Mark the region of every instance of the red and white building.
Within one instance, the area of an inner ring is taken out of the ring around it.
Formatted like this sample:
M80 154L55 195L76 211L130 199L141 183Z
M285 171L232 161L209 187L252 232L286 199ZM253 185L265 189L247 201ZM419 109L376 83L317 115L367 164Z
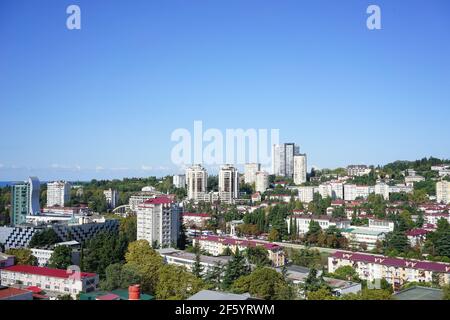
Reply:
M148 199L138 206L137 215L137 240L146 240L151 244L155 243L159 246L164 247L170 247L177 242L180 231L180 219L181 210L180 206L171 199L165 196L161 196L152 199Z
M70 295L74 297L81 292L89 292L97 290L99 281L98 275L94 273L78 272L73 272L66 270L24 265L16 265L1 269L0 272L1 285L6 286L14 286L37 287L43 290L48 294L53 293L57 295Z
M379 255L360 253L345 251L337 251L328 258L328 272L333 273L340 267L346 266L350 266L355 269L361 279L371 281L385 279L396 288L400 288L404 284L408 282L433 282L433 275L438 277L441 284L450 284L450 263L433 262L427 261L406 259L400 258L395 258Z
M450 214L440 213L442 214L425 214L424 217L425 223L432 224L436 225L437 223L440 219L446 219L450 224Z
M421 246L425 241L428 233L432 232L431 231L421 228L417 228L415 229L409 230L406 234L411 246L413 246L413 247L417 245Z
M276 244L270 243L251 240L233 238L229 237L223 237L211 235L209 236L203 236L195 238L193 241L194 246L198 244L202 250L204 250L210 254L214 256L222 255L225 249L228 248L233 252L235 252L237 248L239 251L243 251L250 247L260 246L266 249L268 252L269 259L270 259L275 267L283 266L285 263L285 256L284 251L282 247Z

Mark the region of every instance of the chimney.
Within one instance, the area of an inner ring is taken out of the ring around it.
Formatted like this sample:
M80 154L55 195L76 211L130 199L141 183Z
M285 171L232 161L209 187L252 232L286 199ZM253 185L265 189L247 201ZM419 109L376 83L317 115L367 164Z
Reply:
M129 300L140 300L140 285L132 285L130 286L129 287Z

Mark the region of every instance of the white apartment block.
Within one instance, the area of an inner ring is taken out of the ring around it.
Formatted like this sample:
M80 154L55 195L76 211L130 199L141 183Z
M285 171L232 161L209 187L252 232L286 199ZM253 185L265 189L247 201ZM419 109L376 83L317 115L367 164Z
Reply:
M182 188L186 188L186 176L184 175L174 175L173 178L173 184L175 188L179 188L180 189Z
M71 273L66 270L24 265L16 265L1 269L0 272L1 285L6 286L23 286L28 287L33 286L38 287L47 292L47 294L62 295L70 294L74 299L79 292L91 292L97 290L99 281L98 274L82 272L79 274Z
M315 192L317 192L323 197L321 198L326 198L328 197L334 199L343 199L344 195L343 196L344 191L344 187L343 183L339 182L326 182L328 183L321 184L317 187L315 187Z
M361 186L353 184L345 184L344 187L344 200L347 201L353 201L357 199L357 198L361 198L366 199L369 195L370 193L374 193L374 190L375 191L373 186Z
M450 182L446 181L438 181L436 184L436 200L438 203L442 203L449 204L450 202Z
M307 180L307 158L306 154L302 154L298 155L294 155L294 184L299 185L306 182Z
M347 168L347 174L350 176L363 176L369 174L371 170L367 165L349 165Z
M413 191L413 186L411 185L407 185L400 184L393 186L389 186L389 192L392 193L412 193Z
M292 219L292 224L296 226L297 234L302 235L306 234L309 230L309 228L311 221L318 222L322 230L326 230L331 226L335 226L336 228L343 229L350 227L351 220L345 219L336 219L329 216L321 216L305 215L299 214L301 215L294 215L287 217L286 221L288 228L288 233L291 233L291 221Z
M389 200L390 188L386 183L377 183L375 186L374 190L376 195L382 195L385 200Z
M113 209L116 208L119 200L119 195L118 191L113 189L108 189L110 190L104 190L103 192L109 209Z
M47 183L47 206L50 207L56 206L63 207L70 201L70 190L71 188L69 183L64 181L56 181L54 182Z
M256 176L257 172L261 171L261 164L257 163L247 163L249 164L245 164L244 171L244 182L248 184L252 184L256 183Z
M298 190L298 199L303 203L309 203L313 201L314 195L315 192L319 190L318 189L317 187L309 186L303 186L295 188Z
M208 177L206 169L199 165L193 165L186 170L186 181L188 193L188 200L203 201L207 192L207 183Z
M156 198L147 200L138 207L137 214L137 240L147 240L151 246L155 244L160 247L170 247L175 244L176 244L179 236L181 219L181 209L178 204L174 203L170 198L161 196Z
M204 250L210 254L214 256L222 255L225 249L228 248L233 252L235 252L237 248L241 253L249 247L260 246L264 248L268 251L269 258L272 262L273 266L278 267L285 265L285 256L284 251L282 247L276 244L266 242L262 242L250 240L227 237L220 237L218 236L210 235L208 236L202 236L194 239L193 244L194 246L198 244L202 250Z
M299 147L292 143L286 143L282 144L274 144L272 150L272 173L277 176L289 177L292 178L294 174L294 156L299 154Z
M413 175L415 176L406 176L405 179L405 184L413 186L414 184L415 183L423 181L425 181L425 178L423 176L417 175Z
M269 176L268 172L262 171L260 171L256 173L255 190L257 192L264 193L269 187Z
M353 267L362 280L367 280L371 282L383 279L387 280L395 289L399 289L402 285L408 282L433 282L433 275L438 277L440 284L450 284L450 264L446 263L434 262L399 258L395 258L379 255L360 253L345 251L337 251L328 258L328 272L333 273L340 267L347 266Z
M234 203L234 199L238 199L239 195L239 175L238 170L234 167L230 165L224 165L220 167L219 176L219 193L220 201L230 204Z

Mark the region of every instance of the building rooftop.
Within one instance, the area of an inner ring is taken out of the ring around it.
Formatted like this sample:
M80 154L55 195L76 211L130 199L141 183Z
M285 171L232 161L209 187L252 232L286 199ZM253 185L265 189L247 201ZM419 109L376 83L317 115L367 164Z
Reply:
M379 264L388 266L419 269L423 270L439 272L446 273L450 273L450 263L433 262L429 261L406 259L400 258L386 257L388 256L369 254L352 252L348 251L337 251L329 257L331 258L346 259L351 261L355 261L369 263Z
M398 293L394 294L394 299L397 300L443 300L443 291L440 289L425 287L416 286L416 287L409 288Z
M9 299L16 296L21 296L21 295L29 293L31 291L10 287L0 286L0 300L4 300Z
M196 255L193 253L188 253L190 252L174 249L169 248L165 248L163 249L159 249L157 250L160 255L168 256L187 260L195 261ZM200 261L204 263L211 264L217 264L221 263L223 265L227 264L231 258L232 257L217 257L202 255L200 255Z
M117 289L110 292L104 291L97 291L88 293L84 293L80 294L80 300L129 300L129 293L127 289ZM155 298L151 295L141 293L140 296L140 300L152 300Z
M354 234L369 235L377 236L383 234L387 231L374 229L366 227L352 227L350 228L342 229L341 232Z
M281 249L279 245L271 243L261 242L252 240L240 239L233 238L229 237L223 237L212 235L208 235L210 236L202 236L195 239L199 240L215 242L220 242L229 245L237 245L247 247L251 247L262 246L268 250L272 250Z
M31 266L25 265L16 265L14 266L7 267L1 270L3 271L7 271L21 273L31 274L59 278L68 278L73 275L64 269L56 269L44 267ZM90 277L94 277L97 275L94 273L81 272L80 275L81 278Z
M224 292L208 290L203 290L186 299L189 300L251 300L251 296L247 293L243 294L236 294Z

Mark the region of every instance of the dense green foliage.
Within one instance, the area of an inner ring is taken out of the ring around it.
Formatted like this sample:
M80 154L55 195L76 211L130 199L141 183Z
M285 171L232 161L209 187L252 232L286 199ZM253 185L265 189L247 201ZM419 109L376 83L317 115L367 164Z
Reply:
M42 248L50 246L59 242L61 242L61 240L54 230L51 228L49 228L42 231L40 231L34 234L30 241L29 246L31 248Z
M56 246L49 260L49 267L53 268L62 269L66 269L70 266L72 265L72 250L69 246L65 246L61 245L60 246Z

